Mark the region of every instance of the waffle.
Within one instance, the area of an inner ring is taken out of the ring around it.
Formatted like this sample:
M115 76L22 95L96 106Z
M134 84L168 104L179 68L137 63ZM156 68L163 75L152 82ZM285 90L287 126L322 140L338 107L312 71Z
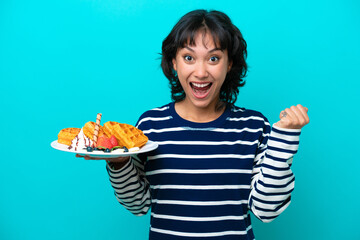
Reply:
M135 147L139 147L139 148L145 145L148 140L148 139L144 134L142 131L131 125L127 124L125 124L109 121L104 124L103 130L109 138L113 134L117 140L120 146L124 146L129 149Z
M84 125L83 130L84 133L86 137L90 138L92 141L93 139L95 127L95 122L90 122L92 121L88 122ZM99 126L99 132L98 137L103 136L101 135L105 135L106 136L103 130L103 127L101 126Z
M64 144L70 146L72 141L78 134L81 130L80 128L65 128L60 131L58 135L58 143Z

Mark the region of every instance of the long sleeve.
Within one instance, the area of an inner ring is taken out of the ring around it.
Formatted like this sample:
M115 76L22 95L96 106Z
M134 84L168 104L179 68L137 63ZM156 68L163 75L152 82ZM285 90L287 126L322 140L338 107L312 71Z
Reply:
M294 154L298 151L300 129L285 129L277 127L274 124L270 132L270 126L265 126L263 132L261 140L259 142L258 151L255 158L251 186L251 190L249 198L249 207L254 214L257 217L264 222L269 222L276 218L279 214L285 210L290 203L291 199L291 193L294 188L295 177L290 168Z
M116 198L119 202L121 204L132 213L139 216L144 215L147 213L150 207L151 203L149 188L149 184L145 178L143 162L136 155L135 157L131 157L130 161L122 168L118 170L114 170L107 163L107 169L112 187L113 187Z

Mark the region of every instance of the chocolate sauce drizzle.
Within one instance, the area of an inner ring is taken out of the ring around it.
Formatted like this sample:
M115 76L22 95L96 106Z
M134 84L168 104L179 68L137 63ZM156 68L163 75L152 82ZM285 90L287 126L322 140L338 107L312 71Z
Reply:
M83 136L84 143L85 147L87 147L91 145L91 143L90 139L85 136ZM75 149L73 150L77 151L78 149L78 147L80 139L78 135L73 139L76 139ZM72 143L68 148L69 150L73 148L72 144L73 145Z

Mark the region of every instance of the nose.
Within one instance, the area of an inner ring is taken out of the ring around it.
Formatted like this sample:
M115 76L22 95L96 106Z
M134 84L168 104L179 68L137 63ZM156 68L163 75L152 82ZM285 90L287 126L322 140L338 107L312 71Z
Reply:
M195 77L199 78L200 79L207 78L208 76L208 72L207 67L205 62L197 62L199 63L195 64Z

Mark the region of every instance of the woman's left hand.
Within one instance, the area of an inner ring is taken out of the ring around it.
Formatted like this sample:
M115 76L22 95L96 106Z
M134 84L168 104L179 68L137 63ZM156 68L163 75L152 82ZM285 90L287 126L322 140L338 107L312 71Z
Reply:
M304 126L309 123L309 118L307 113L308 109L299 104L296 106L292 106L289 108L287 108L283 111L281 111L280 116L280 121L279 121L274 125L281 128L294 129L300 129Z

